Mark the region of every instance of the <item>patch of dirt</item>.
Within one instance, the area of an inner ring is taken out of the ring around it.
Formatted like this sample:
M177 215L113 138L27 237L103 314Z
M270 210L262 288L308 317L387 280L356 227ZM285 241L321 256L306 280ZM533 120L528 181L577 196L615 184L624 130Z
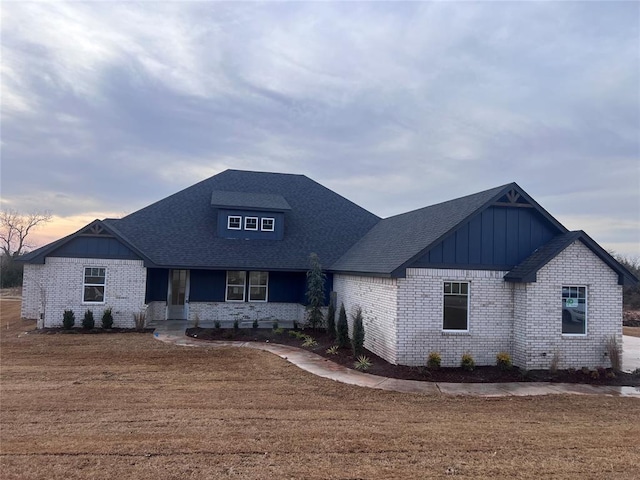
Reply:
M506 371L495 366L481 366L469 371L459 368L449 368L429 369L425 367L411 367L392 364L365 349L364 354L373 364L365 372L375 375L406 380L455 383L492 383L515 382L545 382L590 384L595 385L640 386L640 377L621 372L614 372L610 369L586 370L560 370L554 373L547 370L533 370L525 371L515 367ZM303 341L290 334L288 330L278 333L274 330L260 329L240 329L236 331L231 329L199 328L187 328L186 335L202 340L269 342L292 346L308 350L349 368L354 368L355 359L350 348L339 348L336 354L327 353L327 350L335 344L335 340L323 331L305 330L301 332L313 337L317 345L310 347L302 347Z
M151 333L156 329L152 328L139 329L133 328L119 328L105 329L99 328L87 329L75 327L71 329L55 328L45 328L33 330L31 334L42 334L46 335L57 334L77 334L88 335L101 334L124 333Z

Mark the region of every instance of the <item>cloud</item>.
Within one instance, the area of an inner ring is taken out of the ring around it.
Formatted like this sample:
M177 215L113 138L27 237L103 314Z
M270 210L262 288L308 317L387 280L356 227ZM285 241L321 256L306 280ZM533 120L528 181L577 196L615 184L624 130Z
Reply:
M611 218L612 241L626 243L626 219L639 217L640 159L640 61L637 54L640 37L640 5L630 2L478 2L262 3L192 2L138 3L122 2L26 3L10 2L3 6L2 79L2 199L26 210L43 201L60 217L84 219L86 212L132 211L226 168L304 173L383 217L516 180L558 218L584 218L598 240L611 237L596 226Z

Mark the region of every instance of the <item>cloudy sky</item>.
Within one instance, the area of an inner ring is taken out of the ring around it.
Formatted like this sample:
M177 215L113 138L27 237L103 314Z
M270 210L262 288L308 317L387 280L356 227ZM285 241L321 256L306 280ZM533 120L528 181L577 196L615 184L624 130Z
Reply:
M55 220L37 233L40 245L75 230L94 219L124 215L228 168L305 174L383 217L515 181L570 229L584 229L606 248L635 257L640 253L640 3L636 2L520 2L371 3L106 2L46 3L2 2L1 206L26 211L48 209Z

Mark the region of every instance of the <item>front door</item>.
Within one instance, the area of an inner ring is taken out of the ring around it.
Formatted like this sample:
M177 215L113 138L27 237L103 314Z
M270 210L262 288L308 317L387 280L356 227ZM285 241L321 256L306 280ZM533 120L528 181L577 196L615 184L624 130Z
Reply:
M169 275L168 296L168 300L167 319L187 319L188 313L189 276L189 270L171 270Z

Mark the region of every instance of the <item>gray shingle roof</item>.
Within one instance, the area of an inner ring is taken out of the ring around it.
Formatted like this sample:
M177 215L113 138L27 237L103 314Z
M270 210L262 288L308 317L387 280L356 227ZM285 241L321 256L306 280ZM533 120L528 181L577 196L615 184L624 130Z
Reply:
M211 205L215 207L232 208L240 208L250 210L261 210L282 212L292 210L286 199L282 195L274 194L265 194L245 192L214 191L211 196Z
M573 231L557 235L544 245L537 249L529 256L505 275L504 280L512 282L536 282L537 278L537 272L571 244L578 240L586 246L598 257L619 275L619 285L634 285L638 283L638 279L633 274L617 261L583 231Z
M330 265L380 220L377 216L303 175L299 175L227 170L118 220L105 220L115 233L135 245L155 266L191 268L287 270L307 270L308 257L311 252L317 253L324 267ZM247 198L269 198L273 201L280 195L292 209L285 212L285 231L283 240L247 240L219 238L216 233L217 209L210 204L215 191L248 193Z
M516 185L512 183L442 203L383 219L337 261L330 268L335 271L387 275L391 275L421 254L425 249L434 244L454 228L505 192Z

